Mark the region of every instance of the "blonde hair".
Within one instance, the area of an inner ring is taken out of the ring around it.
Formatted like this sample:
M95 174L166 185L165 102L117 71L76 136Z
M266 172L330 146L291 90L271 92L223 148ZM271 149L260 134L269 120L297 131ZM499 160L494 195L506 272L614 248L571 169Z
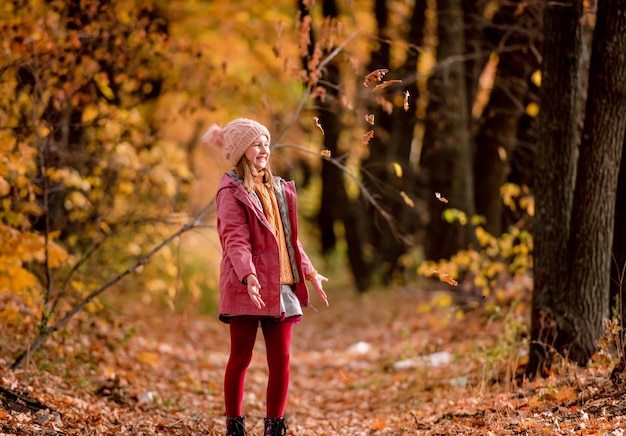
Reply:
M235 170L239 176L243 181L243 185L247 192L251 193L255 191L255 177L259 176L259 172L244 154L237 164ZM269 163L265 166L263 182L267 187L275 192L276 186L272 172Z

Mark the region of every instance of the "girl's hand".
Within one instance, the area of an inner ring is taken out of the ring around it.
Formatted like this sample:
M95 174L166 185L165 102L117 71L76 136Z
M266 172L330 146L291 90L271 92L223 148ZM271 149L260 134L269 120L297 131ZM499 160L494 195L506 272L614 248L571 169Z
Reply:
M316 291L327 307L329 306L328 298L323 288L322 282L328 282L328 278L318 273L310 280L312 285Z
M247 288L247 292L255 306L260 309L265 306L265 304L261 297L260 292L261 286L255 274L249 274L246 278Z

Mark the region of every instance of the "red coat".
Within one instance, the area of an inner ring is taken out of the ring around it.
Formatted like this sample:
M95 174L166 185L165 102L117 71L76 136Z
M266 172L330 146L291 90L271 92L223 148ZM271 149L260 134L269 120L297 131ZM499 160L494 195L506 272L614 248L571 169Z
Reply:
M217 210L217 227L222 249L222 258L220 266L220 292L219 313L233 315L245 314L250 315L280 316L280 268L278 243L261 207L241 184L225 173L219 184L216 198ZM295 285L295 292L302 307L310 306L308 290L304 280L314 269L298 238L295 185L293 181L288 182L280 178L275 178L284 188L289 219L291 226L291 235L286 234L294 248L294 261L299 277ZM266 307L259 309L254 305L247 292L247 285L242 282L249 273L253 273L258 277L261 287L260 293Z

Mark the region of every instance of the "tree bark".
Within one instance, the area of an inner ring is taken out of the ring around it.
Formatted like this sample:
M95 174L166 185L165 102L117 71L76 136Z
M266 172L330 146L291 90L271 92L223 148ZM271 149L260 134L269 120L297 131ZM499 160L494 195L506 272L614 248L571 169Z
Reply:
M589 89L579 159L568 250L568 262L569 272L560 293L557 306L565 322L559 323L557 350L581 366L586 364L597 349L597 343L604 331L604 322L609 316L611 254L615 216L615 203L619 171L626 128L626 0L605 0L598 3L597 19L593 38L589 80L594 86Z
M533 291L531 314L531 342L527 374L531 377L544 374L549 364L548 357L554 344L556 331L555 295L560 288L560 283L568 272L562 259L567 247L571 211L573 200L576 154L579 135L578 130L579 102L579 70L578 61L581 49L581 30L582 0L567 0L562 2L547 2L544 11L544 43L540 97L541 108L538 119L538 142L535 167L534 191L535 195L535 215L533 225L534 264Z

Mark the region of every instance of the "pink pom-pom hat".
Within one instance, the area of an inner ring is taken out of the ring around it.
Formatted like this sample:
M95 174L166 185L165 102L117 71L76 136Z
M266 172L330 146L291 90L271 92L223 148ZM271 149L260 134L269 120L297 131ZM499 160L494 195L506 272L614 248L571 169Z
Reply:
M256 121L246 118L239 118L230 122L222 128L215 124L211 125L202 137L203 141L220 149L223 157L232 165L236 166L248 147L261 135L266 135L269 141L271 138L270 133L266 127Z

